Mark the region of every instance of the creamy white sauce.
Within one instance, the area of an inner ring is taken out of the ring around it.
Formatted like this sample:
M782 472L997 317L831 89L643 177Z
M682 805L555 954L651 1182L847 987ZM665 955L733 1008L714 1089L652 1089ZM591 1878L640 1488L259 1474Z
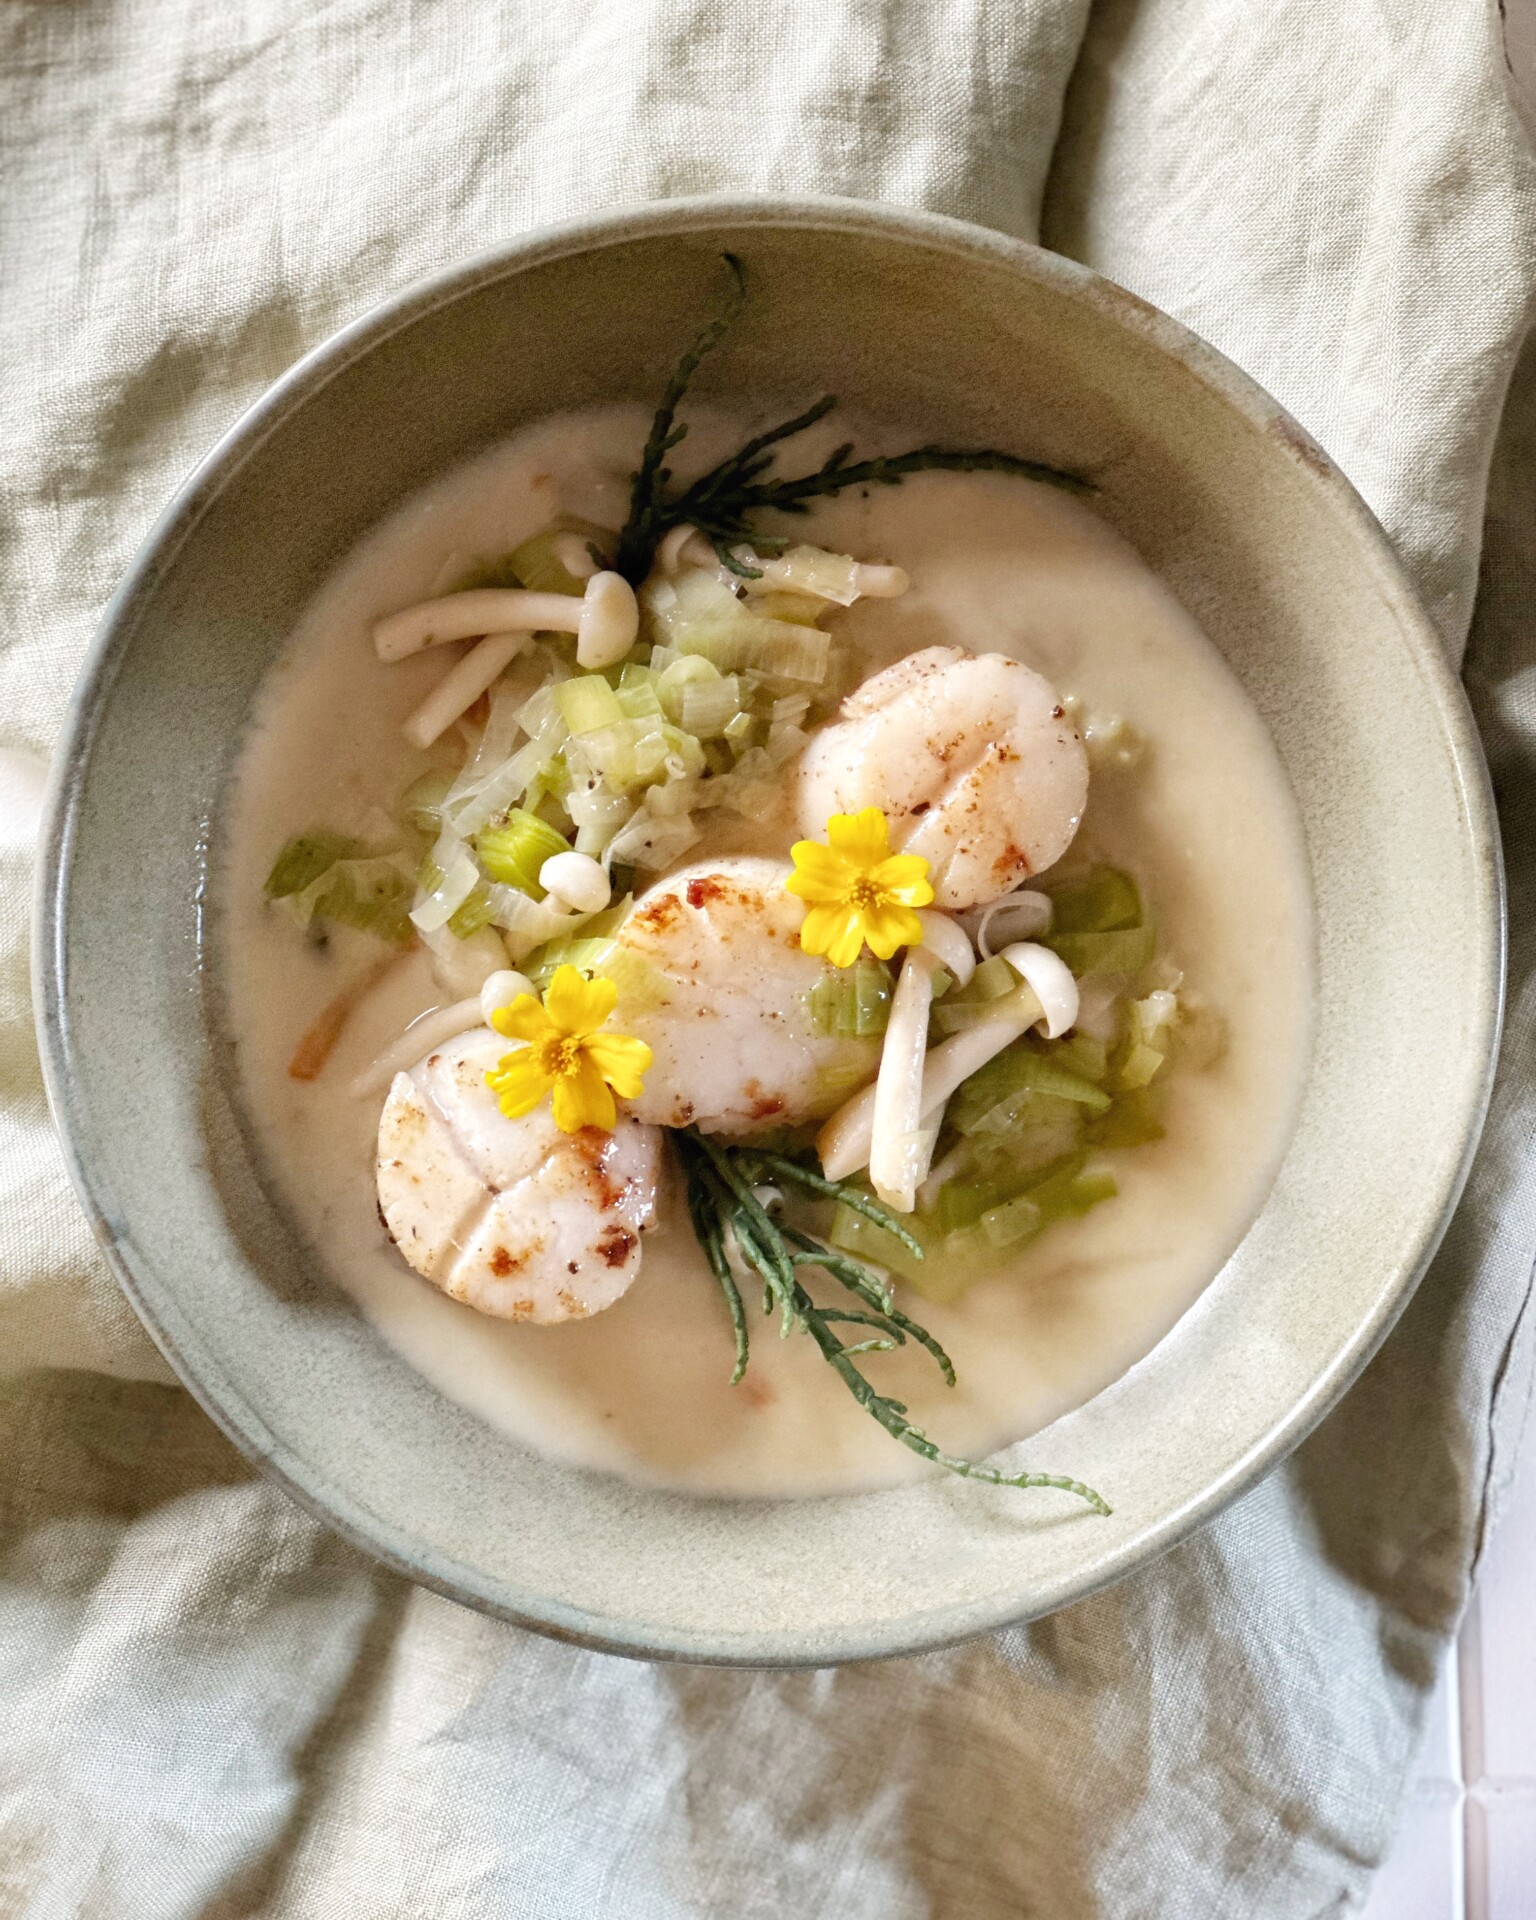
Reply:
M474 557L502 554L562 509L617 527L647 415L625 409L552 419L435 483L364 540L319 593L263 690L224 816L214 949L246 1106L276 1192L327 1268L388 1340L443 1392L540 1451L654 1483L707 1493L790 1495L892 1484L929 1470L860 1412L805 1336L783 1342L753 1308L751 1369L734 1390L726 1313L673 1191L630 1293L595 1319L545 1329L489 1320L446 1298L408 1268L386 1239L374 1203L373 1150L382 1096L360 1101L348 1082L416 1014L443 1001L421 956L403 958L364 1000L323 1073L307 1085L287 1075L294 1046L324 1004L379 959L377 942L342 931L320 952L261 893L272 859L290 834L318 824L369 837L426 759L403 745L399 724L445 670L447 648L386 668L372 655L371 621L440 589ZM1097 715L1123 716L1149 746L1133 771L1096 772L1080 845L1137 873L1156 911L1163 950L1227 1022L1228 1046L1215 1066L1172 1076L1162 1142L1104 1156L1121 1184L1118 1198L1047 1234L951 1308L907 1300L953 1355L960 1383L950 1391L914 1349L865 1363L947 1450L977 1456L1040 1427L1114 1380L1166 1334L1234 1249L1263 1200L1288 1136L1309 1034L1311 914L1298 819L1270 740L1224 662L1136 554L1075 498L1000 475L922 475L896 488L832 501L792 531L837 550L901 564L913 583L903 600L862 603L829 622L864 674L930 643L1013 653ZM695 426L687 451L701 463L732 447L755 421L712 419ZM761 823L729 844L789 845L777 823ZM851 430L842 422L803 448L815 460ZM687 856L726 850L722 835Z

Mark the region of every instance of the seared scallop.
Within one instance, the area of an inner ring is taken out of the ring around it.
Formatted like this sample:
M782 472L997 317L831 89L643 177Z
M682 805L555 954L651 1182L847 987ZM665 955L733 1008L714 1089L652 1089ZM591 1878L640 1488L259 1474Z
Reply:
M823 1118L877 1069L880 1041L819 1032L808 997L830 971L825 962L802 951L798 939L806 908L784 889L792 867L770 858L739 856L691 865L649 889L619 929L612 972L620 988L614 1026L647 1042L654 1054L640 1096L629 1104L636 1117L662 1127L695 1124L706 1132L740 1136Z
M641 1233L654 1221L661 1146L658 1130L621 1113L613 1133L591 1128L569 1135L556 1128L548 1103L516 1121L503 1116L484 1076L509 1048L505 1039L481 1026L459 1036L393 1079L378 1134L377 1178L379 1206L388 1231L409 1264L451 1297L493 1317L547 1324L582 1318L612 1305L631 1286L641 1266Z
M844 702L838 720L814 736L799 761L797 807L802 833L820 839L830 816L878 806L889 819L893 847L927 858L937 907L956 911L994 900L1061 858L1081 822L1088 791L1087 755L1052 686L1036 671L1002 654L967 655L955 648L933 647L914 654L867 680Z

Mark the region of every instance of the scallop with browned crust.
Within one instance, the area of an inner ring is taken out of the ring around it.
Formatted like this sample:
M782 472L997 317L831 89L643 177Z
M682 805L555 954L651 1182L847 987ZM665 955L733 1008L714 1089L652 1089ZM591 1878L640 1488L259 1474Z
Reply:
M648 1043L653 1055L641 1095L630 1104L635 1116L663 1127L695 1124L706 1132L742 1137L823 1118L877 1070L880 1039L845 1037L819 1030L808 997L832 970L799 946L805 907L783 885L793 869L770 858L736 856L690 866L649 888L620 927L610 972L620 987L614 1026Z
M893 846L927 859L937 907L958 911L996 899L1060 859L1076 833L1088 798L1088 768L1085 748L1051 685L1036 671L1002 654L967 655L953 647L931 647L911 655L865 681L843 704L838 720L815 735L799 761L797 808L802 833L822 840L829 816L877 806L888 818Z
M482 1026L459 1036L395 1078L380 1120L377 1164L378 1198L385 1224L407 1262L451 1297L493 1317L547 1324L582 1318L612 1305L632 1284L640 1269L642 1232L654 1219L661 1144L658 1131L622 1114L612 1134L591 1128L567 1135L556 1127L548 1103L516 1121L502 1115L484 1075L508 1049L506 1040Z

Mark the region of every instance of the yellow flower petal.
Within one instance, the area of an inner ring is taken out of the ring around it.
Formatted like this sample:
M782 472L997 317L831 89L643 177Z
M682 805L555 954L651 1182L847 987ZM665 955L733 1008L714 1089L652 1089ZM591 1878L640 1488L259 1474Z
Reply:
M860 872L867 873L890 855L889 830L885 814L877 807L868 807L855 814L835 814L828 820L828 842L831 850L856 865Z
M490 1022L495 1030L506 1037L526 1041L531 1045L551 1036L554 1030L539 1000L530 994L520 994L508 1005L495 1009Z
M845 898L855 875L844 858L816 842L802 841L795 844L791 851L796 870L784 884L789 892L808 901L830 904Z
M560 1077L553 1085L553 1117L558 1128L565 1133L574 1133L588 1126L611 1132L616 1124L617 1114L613 1096L595 1062L583 1051L574 1071Z
M862 917L850 904L830 906L815 905L809 911L801 931L801 947L807 954L824 955L834 967L845 968L855 964L864 944Z
M544 996L545 1011L555 1028L566 1037L584 1037L599 1028L613 1011L617 1001L618 989L612 980L599 976L589 981L573 966L566 963L557 969Z
M509 1119L521 1118L533 1110L549 1090L551 1081L538 1062L532 1048L525 1048L502 1057L496 1069L486 1073L486 1081L496 1094L500 1110Z
M647 1044L635 1038L614 1034L598 1033L586 1039L583 1051L620 1098L632 1100L641 1094L643 1076L652 1063L652 1051Z
M905 906L893 903L876 906L867 910L861 915L863 936L878 959L889 959L900 947L920 945L922 938L922 925L915 912Z
M869 875L870 880L884 892L914 908L929 905L934 897L932 887L928 880L929 864L925 857L909 854L895 854L882 861Z

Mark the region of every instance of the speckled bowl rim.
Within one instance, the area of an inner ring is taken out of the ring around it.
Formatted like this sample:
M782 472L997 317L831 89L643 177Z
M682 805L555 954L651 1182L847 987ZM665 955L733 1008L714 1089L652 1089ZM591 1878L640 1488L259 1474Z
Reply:
M73 1185L124 1293L182 1383L237 1448L313 1516L365 1553L413 1582L502 1619L573 1644L643 1659L751 1667L817 1666L927 1652L1048 1613L1109 1586L1176 1544L1233 1501L1306 1437L1352 1385L1393 1327L1429 1264L1464 1188L1491 1095L1504 996L1505 895L1502 857L1488 771L1469 706L1436 632L1378 521L1330 458L1263 388L1210 345L1148 302L1063 256L946 216L827 196L711 195L640 205L539 229L416 283L330 336L280 377L215 444L155 523L108 608L75 687L55 755L40 844L33 930L34 1001L44 1081ZM1271 457L1305 468L1349 530L1442 722L1459 788L1483 944L1476 971L1487 984L1467 1052L1479 1051L1482 1067L1452 1121L1463 1147L1432 1224L1399 1251L1401 1283L1362 1323L1302 1396L1224 1474L1113 1553L1025 1607L997 1601L906 1617L890 1629L835 1628L808 1650L721 1650L696 1633L616 1632L611 1622L540 1595L505 1597L502 1584L422 1547L366 1509L281 1440L195 1343L172 1333L156 1303L147 1265L110 1223L76 1128L64 941L69 868L93 737L142 601L151 594L208 508L262 444L328 382L403 328L484 286L550 261L639 239L700 233L721 227L813 230L877 236L1016 271L1090 306L1180 363L1269 443Z

